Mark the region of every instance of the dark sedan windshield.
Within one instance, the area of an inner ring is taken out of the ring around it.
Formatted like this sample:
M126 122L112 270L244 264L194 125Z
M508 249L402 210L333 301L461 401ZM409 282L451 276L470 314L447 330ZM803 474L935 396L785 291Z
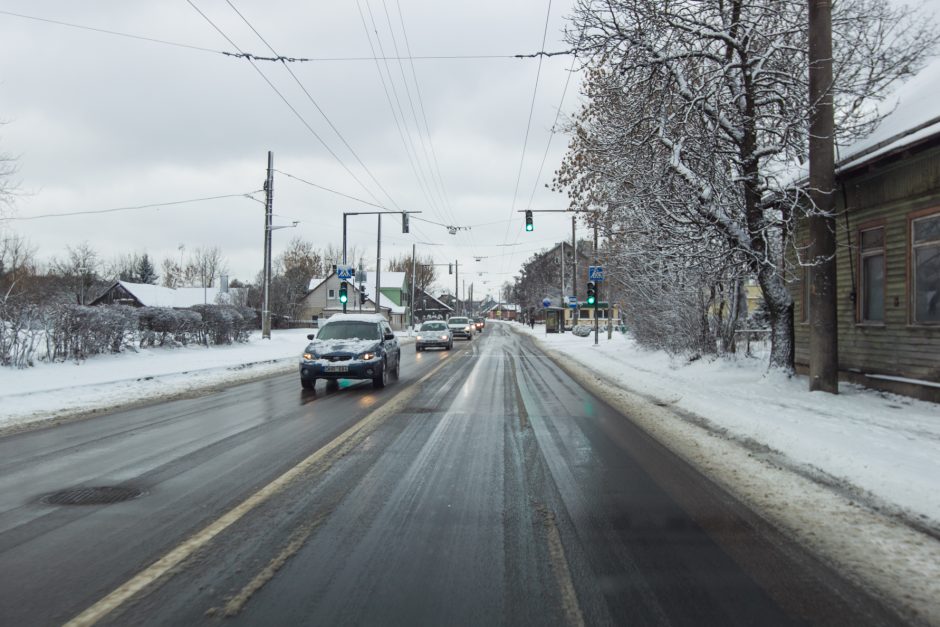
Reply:
M345 321L341 322L327 323L320 331L316 339L321 340L352 339L358 339L377 340L381 339L377 324L370 322L364 322Z

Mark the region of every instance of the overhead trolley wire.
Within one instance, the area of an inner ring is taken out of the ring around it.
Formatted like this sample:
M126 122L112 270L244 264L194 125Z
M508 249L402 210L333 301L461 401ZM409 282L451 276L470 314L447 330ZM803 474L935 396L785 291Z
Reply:
M370 178L386 197L392 205L401 210L395 201L370 170L322 108L303 83L296 75L286 62L281 62L284 67L322 117ZM231 0L225 0L233 10L259 38L274 55L279 55L276 51L241 12L235 7ZM357 179L360 184L368 191L370 196L375 196Z
M243 51L233 52L119 31L19 13L0 9L0 14L35 21L108 35L215 54L258 61L294 63L341 62L357 62L372 61L373 57L346 56L340 57L323 57L263 56ZM549 52L545 51L517 54L478 54L456 55L422 55L402 57L385 57L391 60L476 60L499 59L530 59L542 56L553 56L573 54L578 50L564 50Z
M240 198L245 197L254 199L251 195L264 190L255 190L250 192L238 194L231 194L182 200L121 207L115 208L95 210L87 210L68 212L44 214L32 216L10 216L2 219L5 220L26 221L39 219L85 215L104 214L153 208L166 207L185 204L231 198Z

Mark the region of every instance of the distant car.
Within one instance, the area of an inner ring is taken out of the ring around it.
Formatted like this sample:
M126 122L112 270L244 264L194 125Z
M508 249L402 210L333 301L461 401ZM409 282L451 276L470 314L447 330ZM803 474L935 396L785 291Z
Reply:
M391 376L397 380L400 369L400 345L388 323L380 314L336 314L321 324L318 334L307 336L310 341L299 364L301 384L304 389L313 389L317 379L335 380L342 379L371 379L375 388L384 388Z
M453 335L450 329L446 323L442 321L431 321L424 322L418 330L416 338L416 351L419 352L431 347L442 347L447 350L451 350L453 346Z
M454 338L461 337L472 341L473 326L469 318L465 317L452 317L448 319L447 324L452 333Z
M474 320L474 325L476 329L479 333L482 333L485 326L485 318L481 317L475 317Z

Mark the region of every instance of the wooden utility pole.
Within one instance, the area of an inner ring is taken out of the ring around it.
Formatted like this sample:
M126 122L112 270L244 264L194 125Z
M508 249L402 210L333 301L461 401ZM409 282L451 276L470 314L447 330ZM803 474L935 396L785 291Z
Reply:
M838 348L836 252L836 242L834 150L834 129L831 12L832 0L809 0L809 92L811 108L809 147L809 174L810 196L814 205L808 221L810 266L809 320L810 324L809 348L810 390L838 393Z
M376 215L378 219L377 228L377 257L375 283L375 292L374 296L375 302L375 313L381 313L380 298L381 261L381 213Z
M265 198L264 254L263 277L262 332L262 339L270 339L271 330L270 307L271 255L271 239L273 204L273 153L268 150L267 171L267 176L264 186Z

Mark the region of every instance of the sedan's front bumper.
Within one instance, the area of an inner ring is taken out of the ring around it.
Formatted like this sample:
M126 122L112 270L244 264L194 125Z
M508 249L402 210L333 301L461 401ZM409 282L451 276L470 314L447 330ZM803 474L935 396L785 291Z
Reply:
M372 379L381 374L383 366L381 358L370 360L350 360L334 362L329 362L322 360L302 360L299 366L301 378L306 380L319 379Z
M460 330L452 329L452 334L454 338L461 337L469 339L472 338L472 331L461 329Z

